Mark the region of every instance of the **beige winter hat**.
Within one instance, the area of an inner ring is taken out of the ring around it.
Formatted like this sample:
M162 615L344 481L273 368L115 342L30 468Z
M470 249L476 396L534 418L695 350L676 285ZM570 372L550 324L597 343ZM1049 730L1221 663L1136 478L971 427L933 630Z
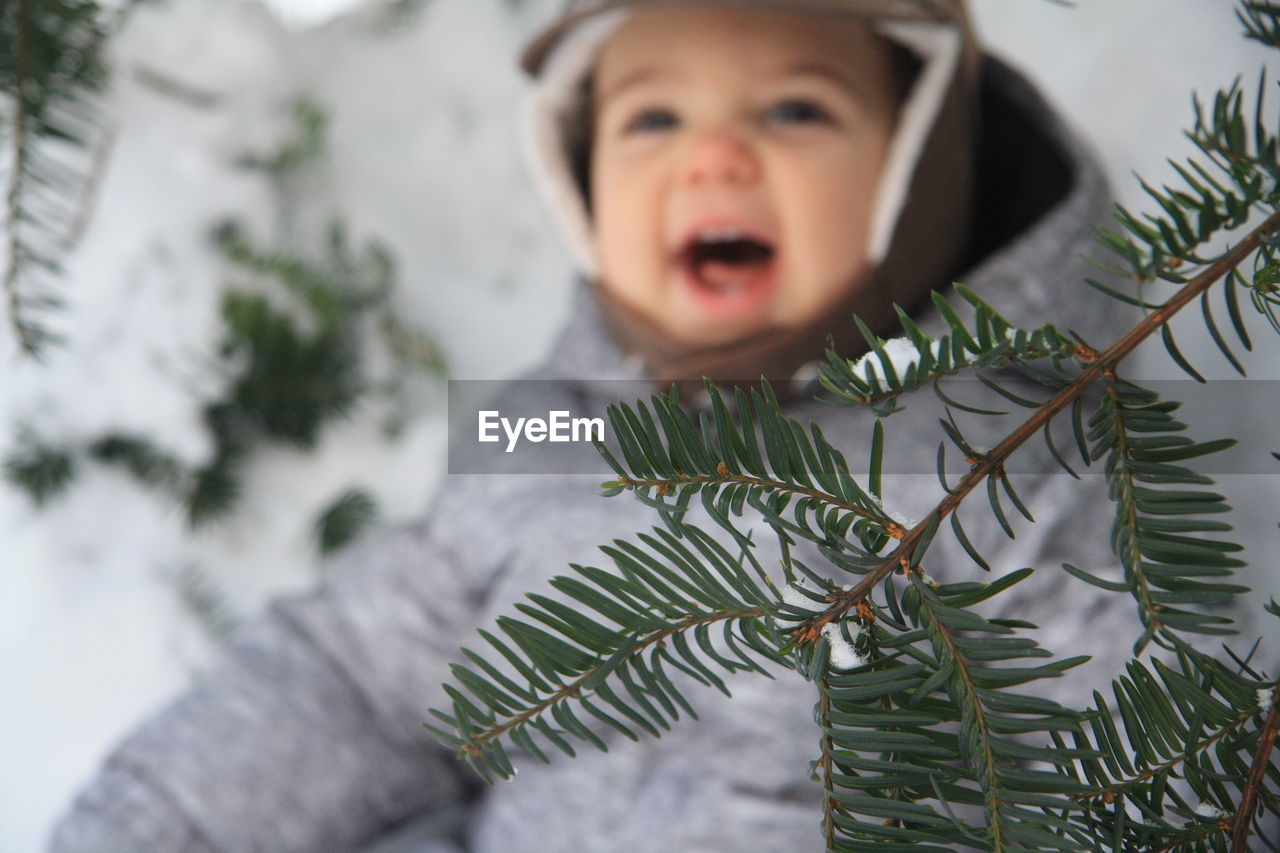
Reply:
M979 53L962 0L569 0L562 14L530 42L520 62L534 80L526 114L527 143L535 178L582 273L593 280L597 273L587 201L575 176L575 141L582 138L584 80L591 74L599 48L633 10L663 6L724 6L870 18L879 34L913 54L919 67L901 106L873 211L868 257L876 266L870 286L857 288L819 317L800 327L770 329L728 344L698 347L677 341L599 288L595 288L607 323L624 348L642 356L660 384L708 377L723 382L791 379L821 357L828 345L846 357L860 354L866 347L851 318L854 312L881 335L891 332L896 324L895 303L910 310L926 301L930 290L948 285L963 263L972 223L976 145Z
M664 5L721 5L739 8L756 8L832 14L850 14L884 20L930 21L967 26L964 8L961 0L568 0L561 16L532 40L521 57L521 64L525 71L535 77L539 75L549 55L565 35L586 18L613 9L652 7Z

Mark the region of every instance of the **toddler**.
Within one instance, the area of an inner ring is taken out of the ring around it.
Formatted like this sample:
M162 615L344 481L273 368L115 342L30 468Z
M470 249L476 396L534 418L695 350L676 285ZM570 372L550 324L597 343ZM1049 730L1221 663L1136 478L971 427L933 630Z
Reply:
M894 302L914 312L926 332L944 330L927 294L960 279L1022 326L1053 320L1104 342L1123 318L1081 284L1086 227L1105 218L1110 204L1096 166L1021 76L977 50L960 0L782 0L754 2L596 0L574 3L526 52L523 65L534 79L528 123L535 169L582 275L569 325L545 363L506 403L535 402L542 412L610 401L589 379L754 380L763 374L794 390L789 413L816 422L854 460L864 454L871 414L808 403L813 363L829 345L851 357L863 349L850 317L855 312L882 335L894 333ZM429 708L449 704L440 688L461 645L571 562L600 564L595 546L655 524L651 510L628 499L602 500L578 478L452 476L425 518L349 548L316 593L279 602L240 635L219 667L120 746L54 832L55 853L349 850L383 837L379 851L506 853L572 851L796 851L820 849L820 791L807 769L818 750L811 689L795 677L733 679L733 700L693 688L701 722L683 721L658 740L611 740L608 755L584 749L576 760L520 761L520 779L488 789L419 726ZM1096 654L1099 680L1110 676L1132 640L1127 602L1099 604L1082 585L1060 593L1062 559L1097 568L1115 563L1099 536L1073 537L1078 525L1104 530L1110 513L1099 478L1077 487L1064 477L1038 477L1023 493L1040 522L1011 542L970 522L971 532L997 572L1030 564L1049 568L1034 598L1005 596L1004 606L1043 626L1039 639L1050 649ZM890 423L897 446L921 449L920 467L904 455L896 504L924 508L938 499L931 461L938 438L931 417ZM928 558L935 576L974 571L963 551L940 535Z

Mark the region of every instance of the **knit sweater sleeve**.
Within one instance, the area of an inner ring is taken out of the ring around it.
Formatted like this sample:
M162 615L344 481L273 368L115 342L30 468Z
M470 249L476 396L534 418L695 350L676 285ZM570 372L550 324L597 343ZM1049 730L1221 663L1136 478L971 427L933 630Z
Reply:
M141 727L108 758L100 775L84 790L52 832L52 853L206 853L210 851L303 851L351 849L386 828L411 817L465 808L467 773L419 726L430 706L443 704L438 692L461 633L473 625L476 594L450 554L431 539L425 524L385 533L349 550L330 570L327 583L315 593L278 602L236 639L225 658L199 684Z

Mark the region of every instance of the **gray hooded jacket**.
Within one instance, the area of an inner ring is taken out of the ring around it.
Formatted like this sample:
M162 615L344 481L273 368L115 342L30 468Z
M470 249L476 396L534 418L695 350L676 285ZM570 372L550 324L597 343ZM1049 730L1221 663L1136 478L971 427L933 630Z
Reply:
M598 477L452 475L430 512L417 523L382 532L345 552L317 592L281 601L239 635L222 663L194 688L139 729L114 752L53 833L53 853L277 853L351 850L411 822L415 827L395 850L501 853L573 851L793 851L821 849L819 792L806 767L818 752L811 685L784 672L775 681L744 674L731 681L733 700L699 687L688 692L702 720L683 720L660 740L614 741L607 755L584 749L575 761L557 757L549 767L525 759L518 780L486 790L420 727L429 707L448 707L441 686L460 645L476 645L475 633L571 563L600 564L597 545L651 528L657 517L636 500L597 497ZM1023 328L1051 320L1105 346L1130 316L1083 284L1082 253L1101 254L1084 233L1108 215L1109 199L1097 166L1023 78L989 58L982 68L982 146L978 199L983 245L962 280ZM1064 560L1104 574L1117 563L1106 546L1111 511L1099 473L1075 481L1051 465L1039 440L1023 454L1022 496L1040 523L1019 525L1016 541L1005 538L983 505L964 510L966 525L997 574L1033 565L1038 575L996 601L1002 613L1038 622L1037 640L1059 655L1094 654L1065 701L1074 705L1117 672L1138 632L1131 602L1071 580L1058 568ZM597 389L576 380L635 376L616 344L604 332L588 289L582 287L569 327L536 378L544 412ZM907 412L889 418L890 502L919 518L940 496L932 460L940 437L930 402L911 400ZM865 458L871 412L798 402L789 413L819 422L828 438L854 461ZM924 563L936 578L974 577L980 572L960 548L940 534ZM919 318L927 332L943 332L932 309Z

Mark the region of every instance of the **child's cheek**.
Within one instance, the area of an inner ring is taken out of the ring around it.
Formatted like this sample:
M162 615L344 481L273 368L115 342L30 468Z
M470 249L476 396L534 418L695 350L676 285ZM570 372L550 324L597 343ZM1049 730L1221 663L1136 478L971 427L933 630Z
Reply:
M634 303L652 296L656 283L660 231L655 200L643 169L626 168L615 165L600 170L597 174L598 195L593 233L596 253L603 282L608 289L625 297Z

